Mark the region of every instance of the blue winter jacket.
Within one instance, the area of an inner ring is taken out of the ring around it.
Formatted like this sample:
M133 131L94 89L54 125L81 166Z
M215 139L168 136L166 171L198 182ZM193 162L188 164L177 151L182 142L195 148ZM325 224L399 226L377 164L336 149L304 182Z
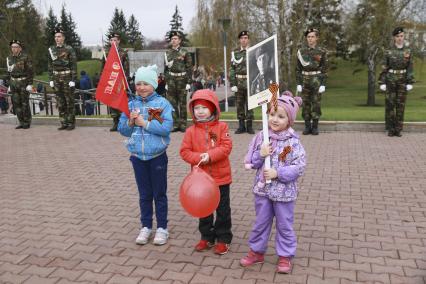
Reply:
M130 111L135 110L139 110L139 112L147 123L145 128L136 125L132 127L128 126L128 118L123 112L120 118L118 128L119 132L124 136L129 137L126 144L128 151L133 155L142 160L150 160L164 153L166 150L170 142L170 135L173 125L172 111L173 109L169 101L155 92L144 99L140 96L136 96L132 99L129 99L128 107ZM149 109L162 109L161 116L164 122L160 123L157 119L152 119L149 122Z

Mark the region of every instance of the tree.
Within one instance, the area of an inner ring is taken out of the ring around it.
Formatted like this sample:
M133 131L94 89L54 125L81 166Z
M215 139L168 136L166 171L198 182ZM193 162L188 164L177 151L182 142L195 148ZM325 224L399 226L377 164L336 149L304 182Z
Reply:
M60 23L62 30L63 28L65 38L65 42L69 45L73 47L76 53L77 57L77 59L80 59L80 50L82 46L80 37L76 32L76 28L77 28L76 24L73 19L71 13L67 13L65 8L65 4L62 7L60 19Z
M129 18L127 26L127 33L128 45L136 50L139 50L143 48L144 43L144 39L139 29L139 24L134 15L132 14Z
M127 43L127 24L126 19L122 10L120 10L116 7L114 11L113 17L110 23L106 36L108 39L108 36L112 33L116 33L120 34L121 38L120 43L121 41L121 45L126 45ZM108 40L105 47L109 47L109 41Z
M173 31L178 31L181 33L182 37L181 46L189 46L190 44L189 40L187 38L187 34L184 33L183 28L182 18L180 15L177 4L175 7L175 11L170 22L170 24L171 30L166 33L165 37L168 42L170 35L170 33Z
M51 46L55 44L55 41L53 36L55 28L58 24L58 22L57 18L54 14L52 7L49 8L48 17L46 18L44 32L46 46Z

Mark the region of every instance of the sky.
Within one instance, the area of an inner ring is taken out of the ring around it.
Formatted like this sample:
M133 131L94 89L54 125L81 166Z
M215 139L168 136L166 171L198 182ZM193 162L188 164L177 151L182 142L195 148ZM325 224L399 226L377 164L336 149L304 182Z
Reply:
M71 13L73 18L77 25L77 32L81 37L83 45L92 45L101 44L102 34L105 35L109 27L115 7L122 9L127 20L133 13L140 25L140 30L145 37L151 40L156 39L163 39L166 33L170 28L170 21L177 5L183 20L184 32L190 32L190 23L196 12L196 5L197 0L32 0L36 8L46 17L50 6L52 7L55 15L59 18L62 5L66 4L66 11Z

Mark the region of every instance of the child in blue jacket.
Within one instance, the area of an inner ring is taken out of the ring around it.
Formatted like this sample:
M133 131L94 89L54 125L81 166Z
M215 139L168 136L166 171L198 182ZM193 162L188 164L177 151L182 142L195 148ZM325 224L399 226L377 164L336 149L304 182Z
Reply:
M140 67L135 74L136 94L135 98L129 101L130 119L123 113L120 118L118 129L123 136L130 137L127 141L127 149L131 153L130 160L133 166L136 182L138 187L142 229L136 239L136 243L142 245L147 244L152 235L153 219L153 201L155 204L155 212L157 224L157 229L153 241L154 245L163 245L167 243L169 234L167 228L167 215L168 211L167 188L167 169L168 159L166 151L170 141L170 133L173 127L172 110L171 104L163 97L158 94L154 91L158 86L157 79L157 65Z

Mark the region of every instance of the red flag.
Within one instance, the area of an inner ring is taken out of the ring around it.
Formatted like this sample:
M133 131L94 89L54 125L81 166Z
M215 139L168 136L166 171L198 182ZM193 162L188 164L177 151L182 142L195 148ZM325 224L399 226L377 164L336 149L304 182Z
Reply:
M117 48L114 43L111 47L103 69L101 77L96 90L96 99L107 105L111 107L123 111L129 118L130 114L128 107L128 101L126 89L128 89L128 85L120 59Z

